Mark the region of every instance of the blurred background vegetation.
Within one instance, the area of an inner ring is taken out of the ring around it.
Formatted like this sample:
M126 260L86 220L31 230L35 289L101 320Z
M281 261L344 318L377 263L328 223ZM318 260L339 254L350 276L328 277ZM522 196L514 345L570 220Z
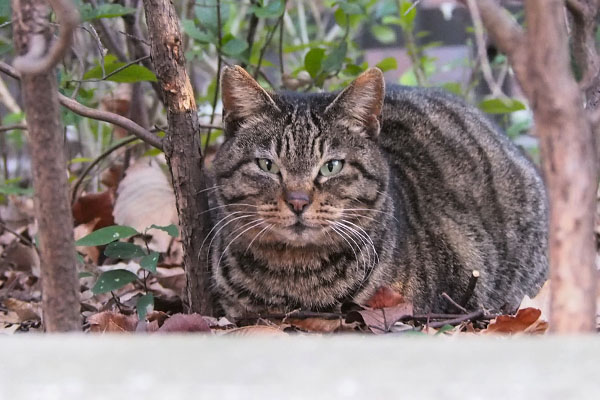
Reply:
M384 71L388 83L441 87L476 105L491 116L511 137L536 160L538 143L529 134L532 122L531 114L508 65L506 57L484 41L477 46L477 36L468 9L449 0L239 0L174 0L185 36L184 50L203 128L201 134L209 155L221 139L221 106L217 83L220 70L225 65L241 64L266 88L273 90L320 91L339 90L367 68L376 66ZM156 77L151 69L142 2L138 0L75 0L83 18L70 52L58 68L59 89L62 93L89 107L103 109L129 117L139 124L162 134L166 125L166 117L156 85ZM120 176L135 159L146 156L161 160L160 151L145 146L122 130L107 123L81 117L63 107L62 117L69 160L69 177L74 187L73 200L81 189L94 192L103 190L102 170L113 169ZM31 195L30 170L25 127L18 82L0 75L0 114L2 129L0 136L1 177L0 194ZM4 0L0 5L0 60L10 63L15 55L13 47L10 2ZM521 13L518 2L503 1L518 19Z

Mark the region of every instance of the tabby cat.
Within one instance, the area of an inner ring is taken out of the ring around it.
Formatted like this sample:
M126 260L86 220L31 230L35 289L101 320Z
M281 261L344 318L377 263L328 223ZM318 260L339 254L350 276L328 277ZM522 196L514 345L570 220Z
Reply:
M444 292L457 301L466 296L473 269L481 274L465 307L492 309L516 306L525 294L534 295L547 277L547 201L544 185L535 168L506 137L477 109L440 90L385 85L380 69L368 69L341 93L268 93L240 67L225 68L221 80L224 109L225 139L215 158L212 172L214 181L210 197L214 218L212 229L203 247L209 248L215 292L225 313L234 317L248 313L281 312L299 309L325 311L338 309L344 301L366 302L381 287L393 288L413 303L417 312L442 312L451 310L449 302L440 295Z

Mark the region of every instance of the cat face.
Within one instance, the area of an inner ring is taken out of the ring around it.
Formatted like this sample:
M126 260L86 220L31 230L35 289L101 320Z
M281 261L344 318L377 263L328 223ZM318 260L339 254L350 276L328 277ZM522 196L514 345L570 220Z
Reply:
M361 232L377 221L377 210L385 200L388 175L387 164L377 145L384 94L383 79L379 70L369 70L338 95L318 95L268 94L240 67L225 69L222 78L222 83L226 140L215 157L216 196L223 224L229 222L229 237L241 243L255 244L276 243L292 247L321 246L325 244L347 246L365 236Z

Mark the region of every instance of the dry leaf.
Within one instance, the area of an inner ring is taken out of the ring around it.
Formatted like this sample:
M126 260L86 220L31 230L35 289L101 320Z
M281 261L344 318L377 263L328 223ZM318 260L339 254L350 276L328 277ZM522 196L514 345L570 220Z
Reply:
M126 315L110 311L100 312L87 318L87 320L90 325L90 332L99 333L111 332L112 333L118 333L135 332L138 320L136 315Z
M19 240L16 240L4 249L2 260L0 262L0 270L3 270L9 266L13 269L30 273L37 277L40 277L40 261L38 253L32 246L24 244Z
M287 336L288 334L282 331L280 328L271 326L261 325L256 325L252 326L247 326L230 330L225 332L224 335L239 336L265 335L268 336Z
M526 295L520 305L518 309L532 308L539 309L541 313L540 319L548 321L550 316L550 280L547 280L542 287L538 293L533 299Z
M289 318L285 320L285 322L296 328L309 332L318 333L330 333L338 331L346 331L353 330L356 326L353 324L347 324L341 319L308 318L300 319Z
M113 216L114 193L110 190L106 190L106 191L99 193L86 194L79 197L72 207L73 216L76 224L84 224L93 220L97 220L94 230L113 225L115 224Z
M347 314L346 321L347 323L358 322L363 322L373 333L378 334L389 332L393 325L404 317L413 315L413 306L409 303L403 303L393 307L389 307L378 309L366 309L355 311L351 311Z
M117 190L117 197L114 208L114 217L117 224L130 226L142 232L153 224L160 226L164 226L172 224L178 224L178 219L174 195L170 184L165 175L157 163L153 161L149 163L148 160L141 160L127 169L126 173ZM148 246L153 250L162 253L167 251L171 242L171 238L165 231L153 229L147 232L153 237Z
M378 308L394 307L404 302L404 297L397 292L386 286L381 286L376 292L366 303L367 306L377 309Z
M540 319L541 314L541 310L533 308L526 308L518 311L515 316L503 315L498 317L491 321L487 329L482 332L485 333L503 333L507 334L524 333L543 333L548 329L548 324L544 321Z
M175 314L166 320L158 330L158 333L179 333L202 332L211 332L209 325L199 314Z
M20 320L19 322L30 320L41 320L42 311L41 307L41 303L37 302L27 302L23 301L13 298L8 298L3 301L4 307L10 311L16 313Z
M86 223L76 226L74 230L74 239L77 240L93 232L96 225L100 219L100 216ZM99 258L100 252L97 246L77 246L76 249L77 251L85 256L88 256L91 261L95 264L97 264Z

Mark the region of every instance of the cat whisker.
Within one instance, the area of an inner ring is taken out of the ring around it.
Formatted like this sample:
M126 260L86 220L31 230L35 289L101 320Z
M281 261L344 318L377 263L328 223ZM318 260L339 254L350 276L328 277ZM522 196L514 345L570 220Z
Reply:
M342 217L350 217L363 218L376 222L381 222L376 219L368 216L367 216L356 213L345 213L343 212L339 214Z
M212 238L209 244L207 254L207 263L209 262L210 252L211 247L214 240L218 235L221 231L223 229L232 222L241 219L246 218L250 218L255 216L255 214L249 214L242 212L236 212L239 213L244 213L244 215L232 218L224 224L214 233ZM202 249L206 241L217 226L219 224L217 223L206 236L203 241L200 248L199 254L201 254ZM219 223L229 217L233 216L233 213L221 219Z
M368 242L374 254L374 258L375 258L373 265L372 263L371 273L374 268L374 266L378 264L380 260L376 249L373 241L369 234L361 227L349 221L345 220L340 220L343 221L339 223L346 223L351 225L360 231L361 232L356 232L359 236L365 238ZM368 275L367 278L365 279L368 279Z
M375 257L372 257L370 250L367 243L363 237L359 235L357 231L339 222L335 222L336 227L341 230L344 231L357 246L363 257L363 275L362 279L364 280L366 276L367 270L367 263L364 256L364 249L366 249L368 256L368 263L370 267L374 265ZM358 245L359 244L351 238L354 237L361 241L363 245L362 247Z
M231 244L246 232L252 229L265 223L265 221L261 219L262 220L256 220L251 223L255 223L249 227L245 229L232 239L227 245L222 252L220 257L217 263L216 269L218 270L222 259L225 255ZM243 225L247 227L248 224ZM242 228L238 228L238 230L240 229Z
M225 186L223 185L216 185L211 187L195 192L197 193L195 194L199 194L207 191L219 189L218 188Z
M244 253L244 255L248 252L252 245L261 235L274 226L272 223L261 230L252 240L249 244L247 248Z
M362 247L353 239L353 235L348 232L346 227L334 221L329 221L334 225L331 225L332 229L337 229L342 234L355 244L361 255L363 260L363 267L365 273L366 271L366 267L367 261ZM357 262L357 268L358 266L358 257L354 251L354 248L348 243L352 248L356 258ZM369 254L369 265L371 262L371 258Z

